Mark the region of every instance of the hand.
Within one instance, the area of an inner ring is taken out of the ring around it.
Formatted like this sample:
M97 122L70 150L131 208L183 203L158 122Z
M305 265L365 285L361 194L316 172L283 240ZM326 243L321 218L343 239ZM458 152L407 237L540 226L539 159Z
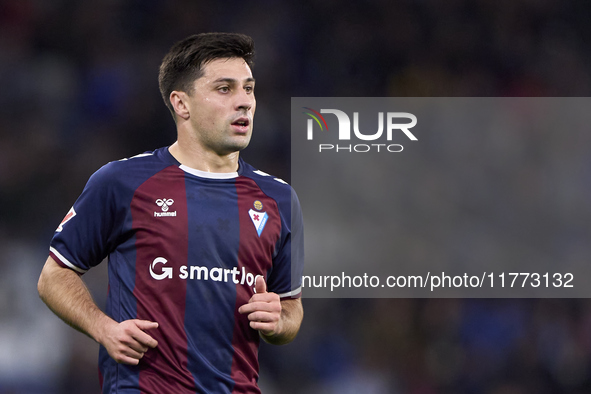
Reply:
M266 336L272 336L281 332L281 314L282 308L280 298L276 293L268 293L265 280L262 276L257 276L255 284L255 293L251 298L247 304L241 306L238 310L240 314L247 314L250 321L250 327L257 330L262 334Z
M113 321L105 326L103 336L99 342L105 347L109 354L116 362L126 364L137 365L149 348L154 348L158 345L157 341L144 331L158 328L158 323L144 320L133 319L124 321L120 323Z

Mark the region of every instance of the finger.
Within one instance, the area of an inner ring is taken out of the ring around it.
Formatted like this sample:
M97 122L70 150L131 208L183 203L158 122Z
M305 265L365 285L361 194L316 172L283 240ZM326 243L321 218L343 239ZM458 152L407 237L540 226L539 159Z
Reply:
M157 347L158 343L154 338L143 331L142 330L138 330L136 331L135 331L131 334L133 339L135 339L140 345L148 347L153 348Z
M257 311L252 313L251 313L247 316L250 321L267 322L277 322L279 319L279 315L275 313Z
M123 356L122 354L122 356L115 358L114 358L117 363L123 364L134 365L138 365L139 363L139 359L131 358L133 357Z
M126 348L121 350L119 357L115 358L117 362L122 362L129 363L135 365L137 365L139 361L143 356L145 352L138 352L129 347Z
M158 328L158 324L159 323L145 320L139 320L135 319L137 320L133 320L136 326L142 330L149 330Z
M238 311L242 314L256 312L254 311L273 312L281 312L281 304L272 302L262 301L264 302L251 302L247 304L241 306Z
M259 309L261 307L257 304L259 303L249 303L241 306L238 310L239 313L244 314L248 314L253 312Z
M255 311L256 309L257 311L257 305L253 303L249 303L241 306L238 310L239 313L244 314L250 313Z
M136 340L132 337L130 340L121 342L125 345L136 352L142 354L146 352L149 348L149 347L143 344Z
M247 313L250 313L258 311L271 312L280 310L278 306L276 306L269 302L250 302L250 303L242 305L238 310L239 313L243 315Z
M255 293L260 294L265 293L267 292L267 288L265 280L263 276L257 276L255 283Z
M279 296L275 293L270 293L266 293L258 294L254 294L249 301L249 303L253 303L257 302L264 303L276 303L274 302L280 303L281 300Z

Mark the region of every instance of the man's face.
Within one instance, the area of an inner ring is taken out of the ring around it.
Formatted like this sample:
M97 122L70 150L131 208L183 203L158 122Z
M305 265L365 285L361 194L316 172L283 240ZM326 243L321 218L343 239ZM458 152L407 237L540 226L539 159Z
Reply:
M194 132L193 138L203 149L214 152L219 155L225 155L245 149L250 140L253 127L253 119L256 107L254 92L255 82L250 67L242 58L224 58L210 61L202 67L203 75L194 82L193 90L189 96L189 104L191 128Z

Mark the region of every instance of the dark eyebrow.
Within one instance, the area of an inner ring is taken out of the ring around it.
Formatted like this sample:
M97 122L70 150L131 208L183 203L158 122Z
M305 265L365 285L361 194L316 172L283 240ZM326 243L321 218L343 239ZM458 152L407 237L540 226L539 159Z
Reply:
M239 81L233 78L220 78L216 80L215 79L214 83L223 82L225 82L229 84L235 84ZM252 77L250 77L246 79L245 78L244 82L255 82L255 79Z

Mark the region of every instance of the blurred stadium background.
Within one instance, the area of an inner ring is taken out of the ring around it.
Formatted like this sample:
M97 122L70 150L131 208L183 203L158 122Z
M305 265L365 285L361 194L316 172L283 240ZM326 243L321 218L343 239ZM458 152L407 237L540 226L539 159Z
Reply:
M174 125L159 95L156 78L159 62L172 43L188 35L205 31L237 31L254 36L258 52L255 67L258 104L254 140L243 156L255 166L289 180L290 102L291 96L588 96L591 91L591 5L584 1L534 0L375 0L346 4L332 0L234 2L230 1L99 0L0 0L0 394L43 393L98 393L97 344L57 320L37 297L36 282L53 232L93 172L107 162L172 143L175 137ZM265 393L394 394L476 393L495 394L591 393L591 304L590 300L520 299L471 300L435 299L304 299L306 314L301 332L295 343L279 348L264 346L261 351L261 384ZM105 264L85 276L98 302L103 304L106 291ZM591 174L591 153L582 167ZM576 239L574 249L590 239Z

